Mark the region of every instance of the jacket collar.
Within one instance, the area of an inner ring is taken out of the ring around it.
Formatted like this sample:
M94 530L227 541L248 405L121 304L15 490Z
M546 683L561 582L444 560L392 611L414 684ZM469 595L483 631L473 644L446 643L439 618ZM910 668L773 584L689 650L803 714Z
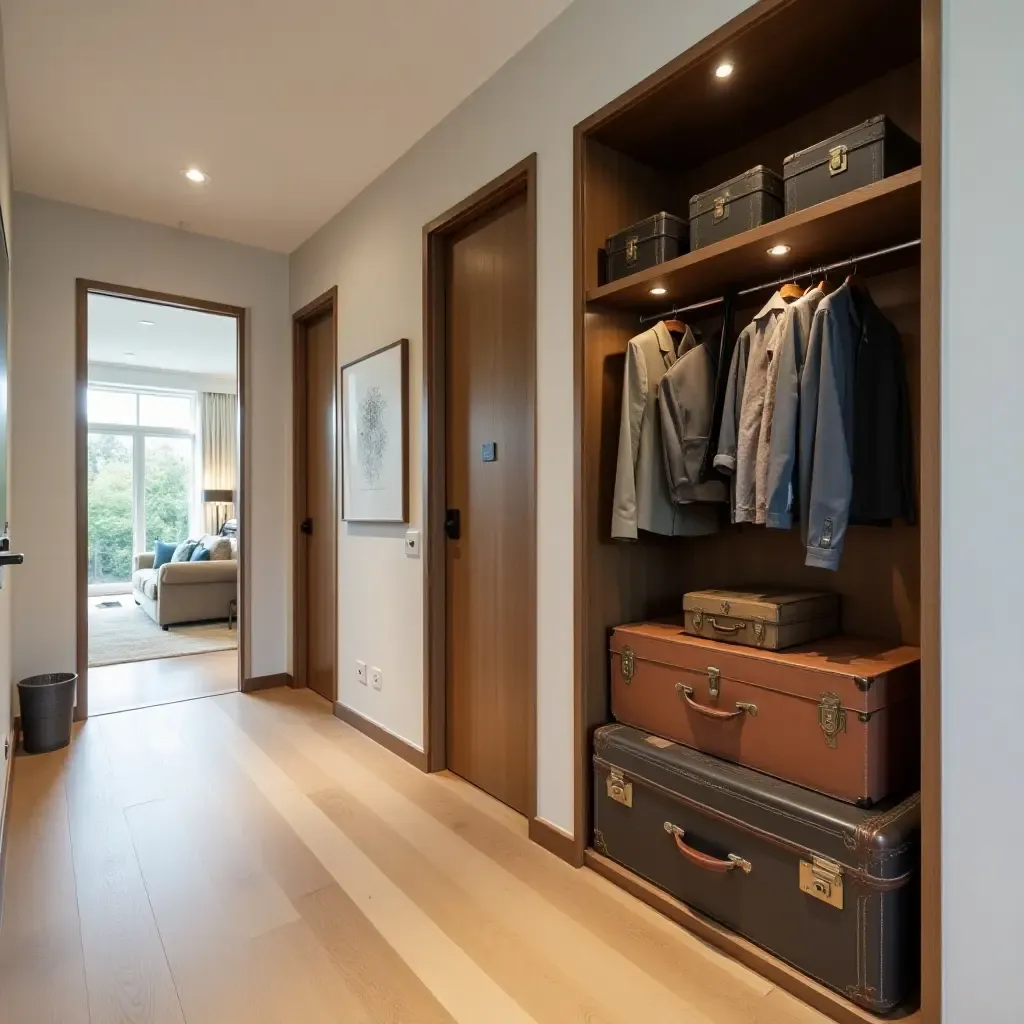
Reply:
M788 308L789 303L783 298L779 291L776 291L756 316L754 319L759 320L767 316L774 311L783 311Z
M672 335L663 322L659 321L655 325L653 330L658 340L660 350L665 358L667 365L671 365L697 344L696 340L689 326L677 346Z

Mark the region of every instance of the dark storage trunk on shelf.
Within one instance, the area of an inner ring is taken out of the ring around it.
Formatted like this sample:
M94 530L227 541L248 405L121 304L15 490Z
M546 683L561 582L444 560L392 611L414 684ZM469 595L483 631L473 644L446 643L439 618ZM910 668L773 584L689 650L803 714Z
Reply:
M605 282L611 282L671 260L689 251L689 227L686 220L665 212L659 212L607 238L605 252Z
M691 246L695 250L741 233L781 217L784 209L783 181L780 175L763 165L759 165L711 189L692 197L689 202Z
M870 813L619 724L598 728L594 738L594 846L600 852L868 1010L884 1014L915 998L918 985L919 884L918 879L920 811L918 795Z
M788 215L919 165L921 156L920 145L885 116L878 116L790 156L784 162L785 210Z
M677 623L654 622L615 628L611 640L612 712L618 720L845 801L867 807L890 796L905 796L919 785L919 709L920 653L917 648L839 636L783 652L763 651L687 636Z

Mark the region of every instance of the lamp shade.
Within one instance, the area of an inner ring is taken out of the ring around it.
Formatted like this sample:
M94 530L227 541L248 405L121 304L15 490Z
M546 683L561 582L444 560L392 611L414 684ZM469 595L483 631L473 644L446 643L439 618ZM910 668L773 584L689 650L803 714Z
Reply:
M227 503L229 504L234 502L234 491L231 489L204 489L203 494L203 501L206 503Z

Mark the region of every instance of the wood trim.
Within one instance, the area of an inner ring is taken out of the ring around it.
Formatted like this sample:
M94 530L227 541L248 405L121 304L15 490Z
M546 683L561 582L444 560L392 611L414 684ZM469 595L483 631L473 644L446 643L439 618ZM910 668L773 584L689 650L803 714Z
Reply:
M409 339L404 338L381 347L341 366L339 372L339 381L343 379L344 371L352 367L392 349L397 346L401 348L401 379L402 401L402 485L403 489L402 504L402 520L393 520L345 519L343 478L344 466L344 446L342 433L344 422L344 390L335 388L340 397L337 403L341 411L341 420L338 437L339 463L338 483L341 519L347 522L358 523L374 523L407 524L409 520L410 497L409 492L409 453L410 449L409 436Z
M11 806L13 795L16 758L15 754L18 747L18 733L12 728L9 738L10 745L5 775L5 783L2 806L3 813L0 822L0 929L2 929L3 920L4 894L9 833L10 829Z
M585 866L602 876L717 949L743 964L840 1024L878 1024L880 1018L860 1008L733 932L689 908L649 882L592 849L585 850ZM905 1024L922 1024L923 1019L919 1011L899 1019Z
M268 675L244 678L241 687L242 693L252 693L275 688L286 687L295 688L295 684L291 674L286 672Z
M942 0L922 0L922 209L920 389L920 467L921 649L921 790L922 794L921 915L921 1013L924 1020L938 1024L942 1018L942 861L941 802L942 778L941 709L941 440L942 176Z
M334 363L338 365L338 289L335 285L293 314L292 344L293 354L292 398L292 466L292 534L293 564L292 599L292 638L293 686L301 689L307 687L306 644L299 639L305 637L308 629L308 610L306 606L306 571L305 548L299 526L300 520L299 511L303 505L306 485L305 429L300 398L305 393L306 329L310 321L317 319L327 311L331 312L335 354ZM340 472L335 478L335 553L339 553ZM336 414L335 420L336 438L339 445L341 427L338 388L338 373L333 378ZM337 559L334 569L334 598L336 611L338 607L339 576ZM334 694L338 695L339 652L336 646L334 670Z
M421 771L428 772L427 754L401 738L386 730L354 710L346 707L339 702L335 702L333 712L336 717L363 734L381 746L400 757Z
M579 867L576 858L575 838L547 821L534 817L529 820L528 831L529 838L555 856L574 867Z
M446 768L446 560L444 531L446 476L445 442L446 316L446 247L450 237L521 192L526 196L532 305L528 320L533 328L529 342L536 352L536 280L537 156L535 152L426 225L423 230L424 353L423 358L423 477L425 490L423 536L424 558L424 740L427 771L436 772ZM535 819L537 802L537 763L536 708L537 704L536 567L537 544L536 531L537 426L536 367L528 396L532 407L533 448L529 476L530 502L535 512L528 522L528 587L534 596L534 614L529 635L523 638L532 675L528 688L529 714L528 762L529 780L528 819Z
M248 411L251 386L247 355L248 343L246 310L242 307L134 287L78 278L76 282L75 389L76 586L76 669L78 676L74 720L81 721L88 717L88 604L87 600L88 544L87 528L88 496L86 484L88 419L87 414L88 363L88 295L95 294L132 299L235 318L237 328L237 349L240 451L239 482L240 499L239 508L239 592L241 604L239 627L239 681L244 680L251 668L251 589L248 570L250 545L249 534L251 499L248 487L251 469L252 427Z

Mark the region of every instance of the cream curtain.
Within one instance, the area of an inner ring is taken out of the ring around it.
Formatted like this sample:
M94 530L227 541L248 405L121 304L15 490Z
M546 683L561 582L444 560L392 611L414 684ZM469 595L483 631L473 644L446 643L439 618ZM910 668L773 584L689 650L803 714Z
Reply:
M203 489L236 489L238 484L237 469L237 403L235 395L218 393L201 393L200 398ZM218 505L203 503L203 520L205 533L215 533L218 526L218 512L220 521L235 517L235 505Z

